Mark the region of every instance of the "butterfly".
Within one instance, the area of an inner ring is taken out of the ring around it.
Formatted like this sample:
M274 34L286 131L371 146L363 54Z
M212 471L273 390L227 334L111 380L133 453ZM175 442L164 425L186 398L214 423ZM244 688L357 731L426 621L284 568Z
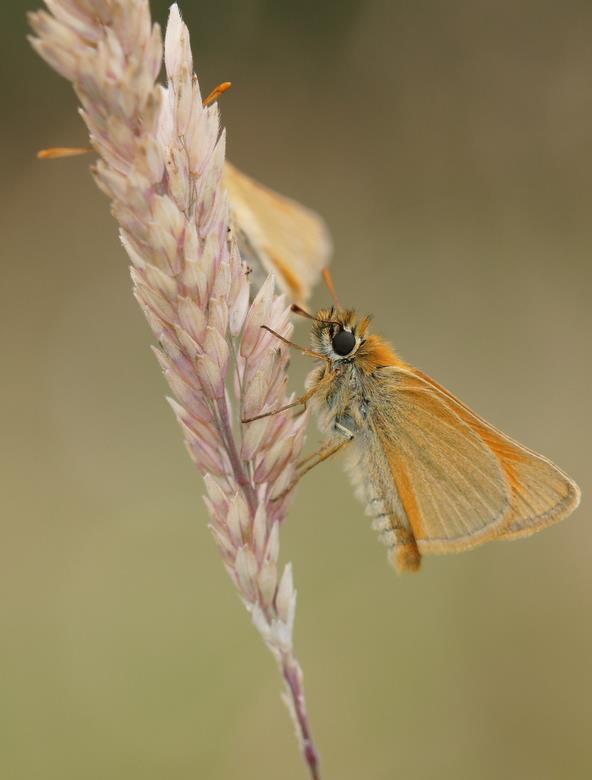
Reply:
M579 486L549 460L523 446L478 416L467 406L428 375L404 361L382 337L371 332L371 318L340 306L327 270L324 275L336 305L319 311L313 317L295 304L292 310L313 321L310 349L293 344L272 331L275 336L318 361L306 380L306 392L292 404L252 417L244 423L286 410L298 404L311 404L326 440L318 451L301 463L293 483L277 498L282 498L310 469L343 449L347 454L347 466L352 481L393 564L400 571L418 571L424 554L462 552L494 539L510 540L528 536L567 517L580 504Z

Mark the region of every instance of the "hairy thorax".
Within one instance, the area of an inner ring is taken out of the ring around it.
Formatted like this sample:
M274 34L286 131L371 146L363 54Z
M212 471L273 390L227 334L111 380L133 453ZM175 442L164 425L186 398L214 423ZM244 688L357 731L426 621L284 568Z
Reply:
M339 437L348 436L348 432L355 437L367 427L369 402L365 395L363 378L358 368L352 363L344 363L338 367L335 379L312 399L311 403L317 415L320 431L326 435ZM326 366L313 369L306 381L307 388L312 387L323 379L327 371Z

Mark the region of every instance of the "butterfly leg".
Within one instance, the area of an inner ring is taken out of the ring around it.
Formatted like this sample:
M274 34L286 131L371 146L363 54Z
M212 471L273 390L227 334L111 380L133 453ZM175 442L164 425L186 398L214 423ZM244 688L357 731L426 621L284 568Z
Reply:
M352 441L353 437L345 439L337 444L323 447L300 462L299 461L298 467L300 470L297 476L297 481L298 481L313 468L336 453ZM303 466L307 463L310 463L304 469Z
M290 341L285 338L272 329L265 325L262 325L261 328L267 331L289 346L313 358L323 360L330 368L331 362L330 358L307 348Z
M354 439L354 434L343 426L339 426L347 437L335 444L326 445L298 463L298 471L293 481L279 494L271 499L275 501L279 500L292 491L305 474L349 444ZM304 464L308 464L307 466L303 468Z
M270 416L277 414L299 405L302 404L303 408L303 412L306 408L308 400L323 386L330 383L335 378L336 372L330 372L320 380L320 381L292 403L285 405L279 408L253 417L241 419L241 423L247 423Z

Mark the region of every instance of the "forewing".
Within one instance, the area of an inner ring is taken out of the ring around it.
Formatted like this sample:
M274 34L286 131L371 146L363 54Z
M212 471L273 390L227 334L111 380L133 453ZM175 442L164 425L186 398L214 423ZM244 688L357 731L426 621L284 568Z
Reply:
M477 415L458 399L428 376L415 369L416 375L443 397L460 418L469 425L495 454L510 485L512 494L511 509L500 538L512 539L530 535L567 517L579 505L580 493L578 486L551 461L519 444Z
M510 510L511 492L509 483L496 456L479 435L457 412L444 394L410 371L389 366L377 372L376 379L381 384L383 396L378 404L373 404L373 421L387 459L402 509L422 553L452 552L465 550L496 537L504 528Z
M278 194L249 177L227 162L224 171L224 184L229 194L233 226L238 238L241 254L248 264L255 266L255 272L260 265L266 273L275 272L284 291L295 301L302 302L307 300L323 269L328 263L331 252L331 240L325 224L320 216L291 199Z

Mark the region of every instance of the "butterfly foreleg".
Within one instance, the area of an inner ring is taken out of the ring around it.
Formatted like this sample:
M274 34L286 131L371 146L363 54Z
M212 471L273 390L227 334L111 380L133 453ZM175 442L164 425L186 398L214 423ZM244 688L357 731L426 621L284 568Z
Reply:
M260 328L266 330L287 345L313 358L322 360L327 363L328 366L331 367L331 362L330 358L326 356L295 343L285 338L269 327L263 324Z
M294 401L288 404L271 411L265 412L259 415L253 417L241 419L241 423L247 423L270 416L286 411L296 406L302 405L303 407L302 412L307 408L307 403L313 395L318 392L319 389L333 381L337 372L331 371L305 393Z

